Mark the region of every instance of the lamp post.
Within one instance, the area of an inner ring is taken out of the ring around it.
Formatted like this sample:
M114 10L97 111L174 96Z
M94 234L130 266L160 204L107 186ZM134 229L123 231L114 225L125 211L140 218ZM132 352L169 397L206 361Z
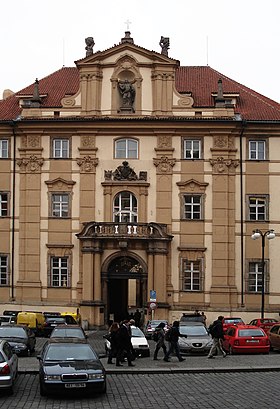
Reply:
M266 237L269 241L270 240L275 238L275 234L273 229L263 232L261 230L257 229L255 231L254 229L252 236L250 237L254 240L255 240L261 237L262 241L262 275L261 296L261 319L265 318L264 317L264 310L265 290L265 264L264 255L265 243L265 239Z

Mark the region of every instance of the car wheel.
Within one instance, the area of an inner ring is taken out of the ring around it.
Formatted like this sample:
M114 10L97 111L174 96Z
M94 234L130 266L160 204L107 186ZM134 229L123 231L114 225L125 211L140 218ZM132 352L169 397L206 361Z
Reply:
M143 357L150 357L150 351L149 350L145 351L147 350L143 351L142 350L141 355Z
M232 355L234 354L234 352L232 347L230 344L229 349L229 354Z
M40 382L40 394L41 396L45 396L47 395L47 391L45 386L44 386L42 382Z

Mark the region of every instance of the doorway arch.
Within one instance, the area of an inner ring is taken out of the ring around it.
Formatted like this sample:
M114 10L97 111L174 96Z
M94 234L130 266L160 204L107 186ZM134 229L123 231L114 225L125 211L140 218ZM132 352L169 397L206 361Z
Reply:
M107 259L102 268L102 279L103 299L105 303L105 318L108 324L111 321L120 321L125 319L129 319L136 309L143 310L147 299L147 277L148 277L146 264L137 254L126 254L124 255L119 253Z

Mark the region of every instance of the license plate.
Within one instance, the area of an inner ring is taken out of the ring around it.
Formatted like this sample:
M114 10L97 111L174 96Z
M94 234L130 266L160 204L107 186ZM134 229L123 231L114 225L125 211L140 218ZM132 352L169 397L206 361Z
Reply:
M84 383L67 383L69 384L65 384L65 388L85 388L86 386L86 384Z
M247 343L259 343L259 340L246 340Z

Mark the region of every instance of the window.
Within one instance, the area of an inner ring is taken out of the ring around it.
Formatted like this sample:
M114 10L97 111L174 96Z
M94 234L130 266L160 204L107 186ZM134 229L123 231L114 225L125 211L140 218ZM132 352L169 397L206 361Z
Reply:
M4 217L8 216L8 193L2 192L0 192L0 217Z
M69 158L69 139L53 139L53 157L56 158Z
M134 139L118 139L115 143L115 158L126 158L124 159L132 158L137 159L138 157L138 141Z
M250 262L249 265L248 284L248 292L258 293L262 292L262 263L260 262Z
M184 202L183 217L184 219L193 220L198 220L202 219L202 196L200 195L192 195L186 194L188 195L184 195Z
M120 223L121 222L137 222L137 200L135 196L131 193L129 192L122 192L116 196L114 200L113 216L114 222Z
M266 159L265 154L265 141L263 140L259 140L261 141L249 141L249 159L252 160L264 160Z
M52 198L51 209L51 217L61 218L68 217L70 216L69 207L69 195L67 194L61 194L55 193L50 197Z
M202 264L201 260L192 261L188 260L183 260L183 291L201 291L202 287L201 265Z
M8 140L2 139L0 139L0 158L8 158Z
M184 159L200 159L201 157L201 141L199 140L184 140Z
M249 196L249 220L260 221L268 220L268 214L267 210L268 210L267 202L267 198L265 197L255 197L251 196L250 198Z
M0 284L1 286L5 286L9 284L8 264L8 256L6 255L0 255Z
M69 287L70 285L70 280L69 267L68 265L69 261L68 257L51 257L51 284L50 282L51 287Z

